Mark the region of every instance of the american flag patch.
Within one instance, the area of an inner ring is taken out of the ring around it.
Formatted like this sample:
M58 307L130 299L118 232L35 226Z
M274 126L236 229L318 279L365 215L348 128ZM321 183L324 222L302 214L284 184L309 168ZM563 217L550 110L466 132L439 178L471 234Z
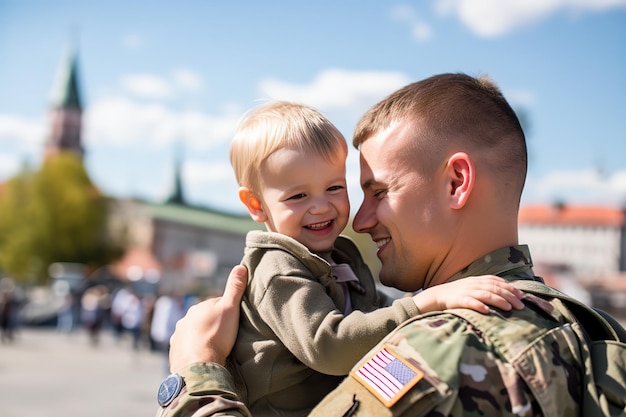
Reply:
M361 366L351 372L351 375L377 397L388 408L392 406L411 388L424 377L423 372L401 359L385 347L383 347Z

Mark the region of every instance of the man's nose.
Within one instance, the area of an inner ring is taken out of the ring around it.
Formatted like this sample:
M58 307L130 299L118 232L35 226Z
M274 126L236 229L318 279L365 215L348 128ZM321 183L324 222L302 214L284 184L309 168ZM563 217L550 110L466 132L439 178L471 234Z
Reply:
M359 233L368 233L369 229L370 231L376 223L374 212L371 207L369 207L364 203L360 207L357 212L353 220L352 226L355 231Z

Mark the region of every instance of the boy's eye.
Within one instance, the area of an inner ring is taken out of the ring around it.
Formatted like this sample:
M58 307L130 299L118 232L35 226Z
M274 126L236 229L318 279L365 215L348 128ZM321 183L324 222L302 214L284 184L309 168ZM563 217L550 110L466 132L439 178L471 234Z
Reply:
M337 186L332 186L328 188L328 191L335 191L344 189L344 187L340 185L335 185Z
M296 200L304 198L306 195L303 193L298 193L300 194L296 194L286 199L289 200Z

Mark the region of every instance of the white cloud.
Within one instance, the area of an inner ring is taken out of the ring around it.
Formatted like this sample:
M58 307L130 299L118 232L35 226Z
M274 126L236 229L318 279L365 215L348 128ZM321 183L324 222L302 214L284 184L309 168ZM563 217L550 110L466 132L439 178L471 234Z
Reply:
M259 91L262 96L274 99L291 100L305 103L325 111L358 109L358 112L363 112L366 108L402 86L408 84L411 80L406 74L399 72L351 71L339 69L328 69L318 74L310 84L301 85L293 84L271 79L260 82Z
M198 74L189 70L178 70L171 82L165 78L152 75L128 75L122 79L122 85L137 98L152 98L151 103L124 96L109 96L92 103L86 111L84 140L88 147L90 143L105 143L117 146L147 146L161 147L182 141L188 149L206 150L230 141L242 115L241 106L235 103L226 103L220 114L209 114L197 111L175 111L162 101L176 92L176 88L196 91L203 88L204 82ZM262 81L259 86L259 94L264 98L293 100L309 104L325 112L333 112L345 121L347 115L359 116L371 105L396 89L409 83L410 79L406 74L395 72L353 71L330 69L320 73L308 84L292 84L272 79Z
M16 174L24 163L38 163L42 155L46 138L48 128L44 118L38 119L31 119L23 117L4 114L0 114L0 182Z
M153 99L162 99L169 98L173 93L171 83L162 77L149 74L137 74L135 75L129 75L122 77L121 84L124 90L138 97Z
M580 203L619 204L626 203L626 170L605 173L597 169L587 168L588 169L561 171L553 171L541 177L529 176L525 189L523 200L533 202L552 202L556 200L561 200L565 202Z
M28 119L24 117L0 114L0 143L11 146L12 148L19 149L32 150L41 148L45 139L46 131L47 127L42 119Z
M0 154L0 180L5 179L13 175L17 172L19 167L21 163L16 154Z
M229 162L225 161L206 163L196 160L192 160L184 164L185 193L189 201L208 202L211 206L220 208L234 212L246 213L245 209L238 199L238 188L232 168Z
M227 161L223 161L211 163L206 163L196 160L192 160L184 164L184 175L188 184L194 185L201 184L212 184L228 180L235 182L231 165Z
M443 16L454 15L473 32L479 36L488 38L501 36L513 31L536 23L555 13L562 12L573 14L578 14L591 11L597 12L626 6L626 0L494 0L438 0L434 9Z
M205 87L205 83L201 75L189 69L177 69L170 78L151 74L131 74L123 76L119 82L123 90L139 98L160 100L173 98L176 94L193 93L197 93L203 91Z
M192 148L199 149L210 149L222 144L230 141L240 120L240 114L236 113L227 113L215 116L197 112L187 112L180 115L180 121L183 138Z
M121 146L133 145L139 143L153 143L162 137L174 135L172 118L168 109L158 104L140 104L124 97L111 97L94 102L87 110L85 116L85 124L84 140L89 146L89 142L100 143L106 143Z
M215 116L193 111L175 111L159 103L149 103L137 102L124 97L110 97L96 102L91 105L86 113L85 120L85 135L84 139L86 143L106 143L120 147L125 146L148 146L161 147L182 141L191 149L210 149L230 140L239 119L239 114L233 114L227 113Z
M203 79L200 75L193 71L188 69L178 69L174 74L174 82L181 90L193 92L202 91L204 88L205 84Z
M430 40L432 37L432 31L430 25L425 21L419 17L413 8L407 5L398 5L393 8L391 12L391 17L399 21L407 22L410 28L413 38L418 41L423 42Z

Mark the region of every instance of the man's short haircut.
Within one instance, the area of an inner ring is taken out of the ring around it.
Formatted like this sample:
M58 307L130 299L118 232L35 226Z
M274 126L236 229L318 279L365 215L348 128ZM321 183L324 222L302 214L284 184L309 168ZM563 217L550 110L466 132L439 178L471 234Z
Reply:
M426 156L431 151L444 149L449 144L477 150L476 154L484 155L492 175L496 173L503 179L502 186L521 196L527 170L527 151L524 133L517 116L497 86L486 76L474 77L464 74L441 74L410 84L392 94L374 106L361 119L354 130L353 145L358 149L362 143L383 130L399 122L411 122L418 126L420 134L416 134L416 145Z
M253 189L259 186L258 181L258 173L264 161L273 153L282 148L296 149L308 154L319 155L329 160L347 155L347 146L345 138L333 124L316 109L301 104L283 101L272 101L253 109L241 122L235 134L230 147L230 160L234 170L238 184Z

